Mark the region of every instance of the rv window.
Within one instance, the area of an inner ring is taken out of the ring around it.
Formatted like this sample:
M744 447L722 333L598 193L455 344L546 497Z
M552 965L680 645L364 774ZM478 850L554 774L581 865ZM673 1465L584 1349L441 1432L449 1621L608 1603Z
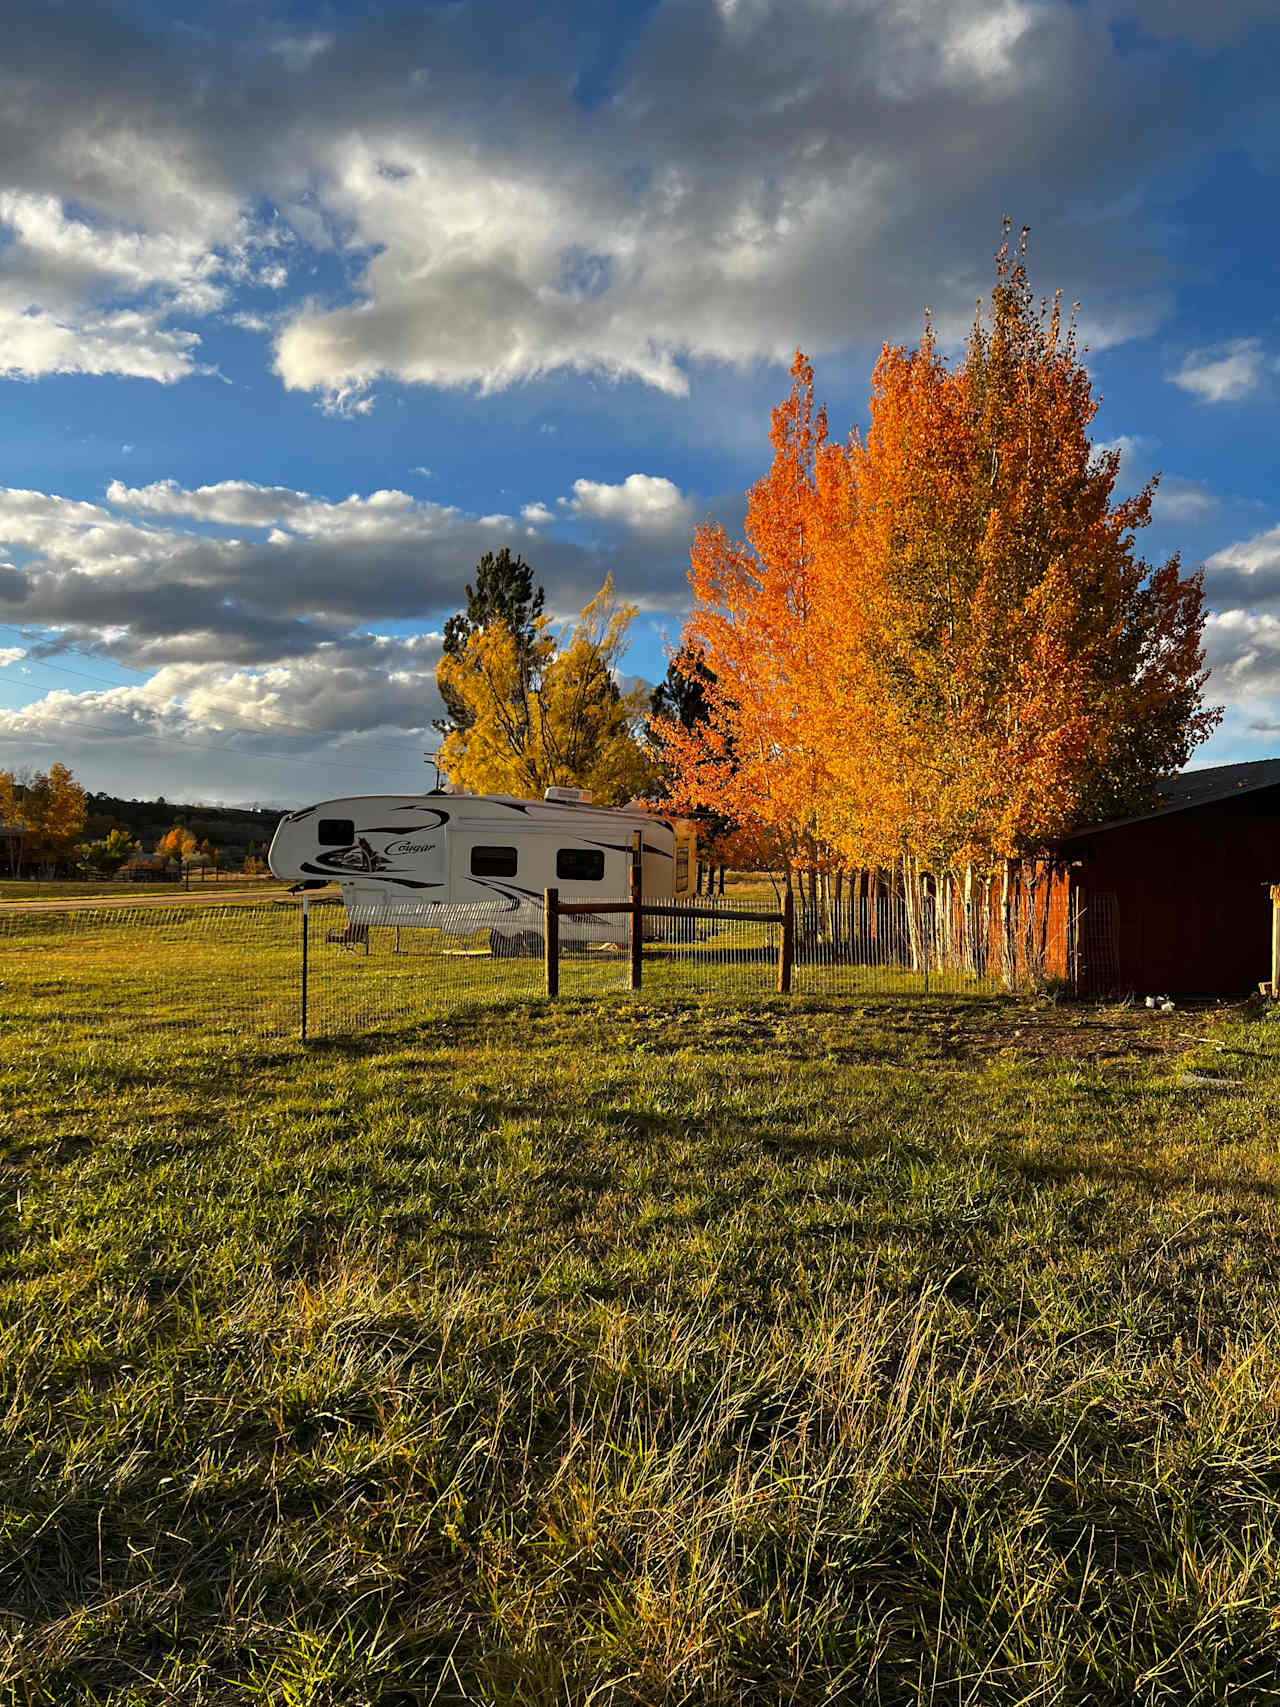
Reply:
M355 826L352 820L323 819L318 821L317 836L319 844L323 846L349 846L355 843Z
M688 889L689 868L689 849L687 844L682 844L677 847L676 853L675 876L675 888L678 894Z
M513 877L517 874L518 854L516 848L499 846L473 846L470 858L470 871L473 876L496 877Z
M556 864L556 874L558 879L574 881L595 882L602 881L604 877L605 859L603 850L588 848L562 848L557 851Z

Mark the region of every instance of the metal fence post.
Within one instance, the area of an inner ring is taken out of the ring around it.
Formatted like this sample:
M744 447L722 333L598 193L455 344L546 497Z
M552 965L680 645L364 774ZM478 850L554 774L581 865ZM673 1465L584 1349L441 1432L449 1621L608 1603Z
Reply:
M549 886L544 893L544 935L546 994L548 998L557 998L559 990L559 927L558 888Z
M795 943L795 926L794 893L789 886L784 892L782 904L782 930L779 948L778 971L778 989L780 994L788 994L791 990Z
M308 1039L308 962L309 932L309 910L310 898L304 894L302 898L301 966L301 1040L304 1044Z
M630 879L630 990L640 990L642 986L643 954L643 839L642 832L636 831L633 836Z

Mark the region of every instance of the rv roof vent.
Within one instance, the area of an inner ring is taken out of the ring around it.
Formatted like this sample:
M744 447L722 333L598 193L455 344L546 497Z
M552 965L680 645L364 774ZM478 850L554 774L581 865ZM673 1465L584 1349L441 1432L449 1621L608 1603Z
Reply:
M468 796L474 794L474 790L459 784L451 783L446 783L441 792L453 796Z
M588 804L592 802L592 792L587 789L571 787L554 786L546 788L544 798L548 801Z

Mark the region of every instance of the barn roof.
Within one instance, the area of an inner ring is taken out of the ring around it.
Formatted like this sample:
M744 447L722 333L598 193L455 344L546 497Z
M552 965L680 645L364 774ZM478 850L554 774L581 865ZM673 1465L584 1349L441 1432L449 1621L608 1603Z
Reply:
M1280 758L1186 771L1163 780L1157 785L1162 803L1149 811L1076 831L1067 839L1071 840L1182 811L1219 802L1232 797L1280 785Z

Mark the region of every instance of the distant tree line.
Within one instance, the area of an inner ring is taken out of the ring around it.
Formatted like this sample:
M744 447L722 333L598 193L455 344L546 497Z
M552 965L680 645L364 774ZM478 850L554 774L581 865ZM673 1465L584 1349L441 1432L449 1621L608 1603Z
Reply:
M84 791L66 765L56 762L47 771L0 771L0 873L14 878L64 876L93 873L107 878L132 868L148 876L195 868L266 870L266 854L280 811L171 804L162 799L140 801Z

